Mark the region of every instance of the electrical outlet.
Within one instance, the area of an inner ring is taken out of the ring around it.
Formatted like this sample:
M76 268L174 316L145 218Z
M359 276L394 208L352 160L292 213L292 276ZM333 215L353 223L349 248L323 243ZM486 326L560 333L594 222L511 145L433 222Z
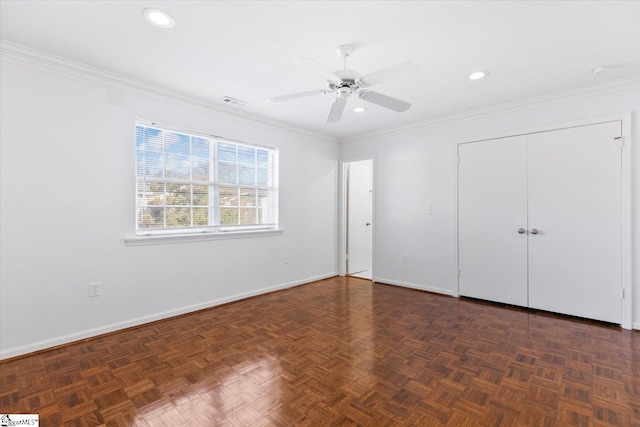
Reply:
M402 253L402 263L408 263L408 254L404 253L403 255Z
M92 282L90 283L89 284L89 297L96 297L100 296L100 286L101 282Z
M289 263L289 257L288 255L284 255L283 260L283 262L285 265Z

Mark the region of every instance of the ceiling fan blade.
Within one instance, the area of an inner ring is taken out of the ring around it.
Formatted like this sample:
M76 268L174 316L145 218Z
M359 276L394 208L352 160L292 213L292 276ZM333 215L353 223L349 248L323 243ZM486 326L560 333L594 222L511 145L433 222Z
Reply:
M346 97L344 98L337 97L333 102L326 120L326 122L336 122L340 120L346 105L347 99Z
M359 80L360 83L367 87L382 83L389 80L419 72L419 66L411 61L407 61L366 75L361 77Z
M407 110L411 107L410 103L373 91L364 91L360 93L360 98L366 101L392 110L398 112L403 112Z
M638 66L638 63L626 62L628 63L620 63L608 64L602 65L597 67L592 70L592 73L595 74L605 73L611 71Z
M293 61L309 74L314 74L326 81L332 81L336 79L336 77L333 72L329 70L317 61L313 59L309 58L297 58L293 60Z
M295 99L315 95L320 94L324 94L328 92L325 90L315 90L313 91L303 92L280 96L267 99L267 102L271 103L275 103Z

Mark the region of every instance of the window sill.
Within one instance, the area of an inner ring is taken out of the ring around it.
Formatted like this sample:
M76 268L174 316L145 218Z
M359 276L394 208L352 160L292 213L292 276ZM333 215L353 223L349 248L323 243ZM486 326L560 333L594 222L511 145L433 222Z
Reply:
M128 236L124 238L125 246L139 246L163 244L184 243L206 241L232 239L255 237L263 237L281 235L285 230L279 228L275 229L251 230L206 233L171 235Z

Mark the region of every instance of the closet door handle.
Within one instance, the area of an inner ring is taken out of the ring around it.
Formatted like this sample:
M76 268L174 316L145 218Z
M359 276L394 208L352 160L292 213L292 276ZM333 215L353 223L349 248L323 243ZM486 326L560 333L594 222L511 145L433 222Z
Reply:
M523 228L518 228L517 232L520 234L523 234L527 231Z
M539 234L539 230L535 228L531 229L531 234L532 234L536 235Z

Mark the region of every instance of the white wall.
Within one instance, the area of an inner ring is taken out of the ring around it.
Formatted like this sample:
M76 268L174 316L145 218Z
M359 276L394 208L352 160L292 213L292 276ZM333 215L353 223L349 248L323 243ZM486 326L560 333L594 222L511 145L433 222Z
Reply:
M44 64L28 65L23 61L4 58L1 70L1 141L0 357L8 357L274 289L337 274L337 232L338 144L334 141L232 115L113 84L94 77L79 78L83 73L68 73L61 67ZM137 118L177 127L275 147L280 149L280 223L285 232L276 236L128 247L122 239L135 233L134 123ZM100 298L88 298L89 282L102 281ZM289 264L284 266L283 255L289 255Z
M513 112L505 111L484 114L440 124L428 124L356 138L342 142L339 156L343 159L365 155L376 155L375 197L375 214L376 220L375 237L374 272L376 281L413 287L457 296L457 232L456 227L457 143L517 133L538 127L632 112L640 110L640 92L637 82L624 90L617 89L608 93L599 89L596 95L585 90L584 96L573 95L565 100L558 99L514 106ZM632 151L632 167L633 245L633 320L635 328L640 328L640 290L638 275L640 271L640 231L640 156L638 146L640 139L636 122ZM409 254L409 263L402 263L401 253ZM426 205L432 205L434 214L426 215ZM637 114L633 114L634 120L638 120Z

